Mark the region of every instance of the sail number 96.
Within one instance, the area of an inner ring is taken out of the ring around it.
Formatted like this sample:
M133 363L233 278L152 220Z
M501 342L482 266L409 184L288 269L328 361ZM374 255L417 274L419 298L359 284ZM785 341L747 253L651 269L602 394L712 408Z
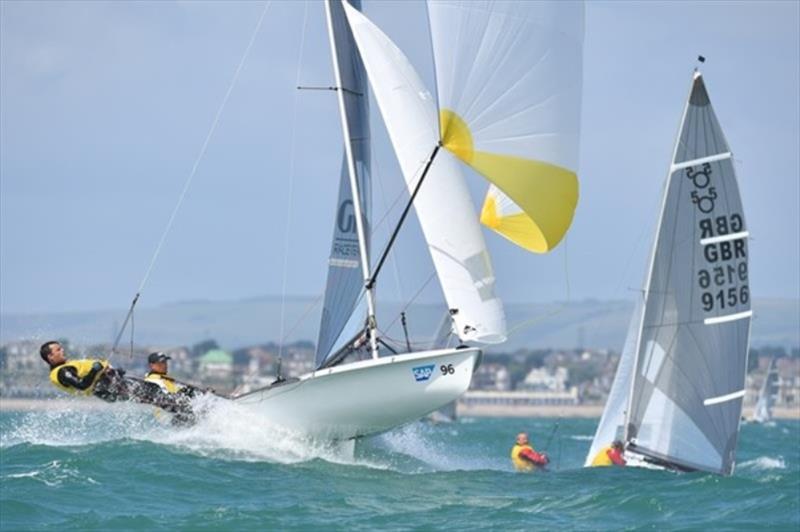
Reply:
M443 376L444 375L451 375L455 373L455 370L453 364L449 364L445 365L444 364L440 366L440 370Z
M749 301L749 288L746 284L739 287L732 287L727 289L722 289L716 292L703 292L701 297L704 311L709 311L714 310L715 306L721 309L728 307L733 307L739 304L747 304Z

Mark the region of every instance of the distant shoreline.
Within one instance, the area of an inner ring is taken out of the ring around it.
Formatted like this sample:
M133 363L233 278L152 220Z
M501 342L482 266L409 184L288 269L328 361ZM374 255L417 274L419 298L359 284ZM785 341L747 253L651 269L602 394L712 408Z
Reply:
M578 418L599 418L602 414L604 405L585 405L519 406L477 405L479 406L458 404L457 413L458 417L515 417L526 418L549 417ZM773 408L773 418L778 419L800 419L800 406L795 408L787 407ZM744 407L743 416L747 419L752 417L754 407Z
M566 418L598 418L602 415L603 405L530 406L523 406L513 407L490 405L468 406L458 403L457 412L458 417L494 417L547 418L559 417ZM67 411L93 411L108 408L109 404L96 399L88 398L72 398L26 399L0 397L0 412L32 412L48 410ZM775 419L800 419L800 405L796 408L781 407L773 409L773 415ZM746 407L743 412L745 419L752 417L753 407Z

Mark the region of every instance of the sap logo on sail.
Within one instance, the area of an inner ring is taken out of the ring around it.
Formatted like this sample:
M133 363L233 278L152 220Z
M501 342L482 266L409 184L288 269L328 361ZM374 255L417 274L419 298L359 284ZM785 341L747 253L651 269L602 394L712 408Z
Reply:
M433 364L429 364L431 365L419 366L412 368L412 371L414 375L416 382L423 382L429 380L433 373L435 365Z

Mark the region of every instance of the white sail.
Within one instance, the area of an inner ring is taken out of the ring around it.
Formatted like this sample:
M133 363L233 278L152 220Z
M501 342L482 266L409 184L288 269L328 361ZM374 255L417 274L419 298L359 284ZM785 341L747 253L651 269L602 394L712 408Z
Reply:
M558 244L571 224L578 197L578 167L582 77L583 3L576 1L429 0L428 4L434 55L443 145L461 160L475 169L492 183L480 215L483 223L520 246L535 252L547 252Z
M775 359L773 356L770 360L761 388L760 388L757 402L753 416L753 421L760 423L765 423L772 420L772 407L774 403L774 398L777 391L778 375L775 365Z
M504 341L506 333L503 307L494 290L495 279L491 263L480 228L477 222L469 193L457 162L445 152L441 152L434 161L413 203L460 340L490 343ZM363 15L345 2L343 5L401 168L409 190L414 190L426 164L439 142L437 110L433 98L402 51L378 28Z
M629 325L628 331L623 350L620 357L611 389L606 402L605 407L585 462L585 467L589 467L599 451L616 440L624 440L625 409L627 406L636 355L636 346L643 305L641 299L637 303Z
M695 73L681 126L669 175L646 288L646 302L640 330L626 429L628 450L675 467L729 474L733 471L745 383L751 314L748 269L747 231L730 151L713 110L701 74Z

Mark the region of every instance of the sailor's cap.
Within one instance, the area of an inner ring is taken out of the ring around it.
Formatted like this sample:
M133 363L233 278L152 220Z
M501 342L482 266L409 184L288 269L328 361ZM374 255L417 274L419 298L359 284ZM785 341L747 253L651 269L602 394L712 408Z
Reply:
M171 357L162 352L155 352L148 355L148 363L153 363L164 362L171 359Z

